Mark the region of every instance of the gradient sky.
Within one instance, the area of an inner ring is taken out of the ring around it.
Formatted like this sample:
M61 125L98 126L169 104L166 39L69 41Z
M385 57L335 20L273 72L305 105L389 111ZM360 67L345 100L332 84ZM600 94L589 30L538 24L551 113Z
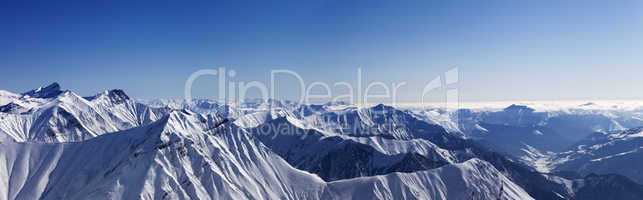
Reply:
M267 81L271 69L281 68L296 71L308 82L354 81L359 66L368 81L407 82L400 97L412 102L426 83L454 66L461 72L459 90L461 101L528 100L643 99L643 1L427 1L335 1L203 1L199 2L123 1L17 1L0 3L0 89L20 92L56 81L64 87L83 95L89 95L110 88L120 88L137 98L182 97L184 84L189 75L199 69L222 67L236 70L238 81ZM214 93L216 78L198 79L195 95L206 96Z

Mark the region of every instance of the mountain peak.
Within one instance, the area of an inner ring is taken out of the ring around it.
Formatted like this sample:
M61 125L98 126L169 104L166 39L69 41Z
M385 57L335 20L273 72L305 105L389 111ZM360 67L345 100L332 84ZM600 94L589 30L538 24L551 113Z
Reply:
M392 111L396 110L396 108L381 103L379 104L378 104L370 108L371 111L379 111L383 112L388 111Z
M49 85L44 87L40 87L36 89L23 93L23 95L31 97L40 98L52 98L57 96L63 92L60 90L60 86L57 82L53 82L53 83Z
M220 116L211 114L204 115L189 110L183 109L174 110L167 114L168 119L165 122L166 129L173 130L170 132L192 133L205 132L212 129L219 127L221 125L226 124L229 120Z
M131 99L129 97L123 90L119 89L112 89L107 92L108 96L112 99L123 100L127 100Z
M0 112L6 112L4 113L13 112L17 112L23 109L24 109L24 107L20 105L13 102L11 102L5 105L1 105L0 108Z
M119 89L114 89L110 90L106 90L103 92L93 96L87 97L84 98L90 101L93 101L97 99L105 98L109 100L110 102L115 103L121 103L131 99L129 97L123 90Z
M511 105L504 109L504 111L513 112L532 112L536 111L534 109L529 107L525 105L511 104L513 105Z

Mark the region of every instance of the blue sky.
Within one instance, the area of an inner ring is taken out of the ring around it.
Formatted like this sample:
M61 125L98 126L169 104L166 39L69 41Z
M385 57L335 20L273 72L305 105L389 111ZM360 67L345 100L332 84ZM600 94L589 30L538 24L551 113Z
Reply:
M407 82L400 97L410 102L426 83L455 66L461 73L459 88L460 98L465 101L518 100L643 99L643 6L643 1L379 1L338 1L201 1L197 2L123 1L48 1L25 1L3 2L0 11L0 89L19 92L55 81L68 88L86 96L110 88L121 88L137 98L182 97L185 82L190 74L200 69L222 67L236 71L238 81L268 81L271 69L289 69L297 72L308 82L354 81L358 66L362 68L366 81ZM209 77L196 81L195 94L202 96L214 94L216 79ZM294 94L283 94L286 99Z

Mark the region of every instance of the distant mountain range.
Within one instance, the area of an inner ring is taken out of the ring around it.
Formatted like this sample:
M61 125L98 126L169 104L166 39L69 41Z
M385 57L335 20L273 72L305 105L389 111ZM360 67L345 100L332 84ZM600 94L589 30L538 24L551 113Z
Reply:
M391 107L383 104L367 107L358 107L339 102L320 105L303 105L291 102L274 100L259 100L232 104L203 99L189 101L177 100L134 101L122 90L109 90L95 95L83 97L54 84L22 93L0 91L0 159L0 199L643 199L643 190L639 151L643 137L639 127L643 125L639 110L599 110L585 109L553 111L539 111L523 105L513 105L501 110L462 109L451 112L433 108Z

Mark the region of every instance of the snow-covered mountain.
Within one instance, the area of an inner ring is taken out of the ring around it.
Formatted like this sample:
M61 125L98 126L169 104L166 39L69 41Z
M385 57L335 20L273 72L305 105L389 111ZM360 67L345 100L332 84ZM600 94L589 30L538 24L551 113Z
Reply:
M373 130L378 130L379 135L356 135L351 131L341 132L343 130L332 128L324 128L317 123L332 123L337 121L314 121L310 123L299 119L287 112L264 112L239 118L235 123L243 126L261 141L295 167L318 175L326 180L340 180L363 176L370 176L395 172L408 172L428 170L473 159L478 159L486 161L525 189L532 196L545 199L559 199L570 198L574 195L568 192L562 184L551 181L545 176L525 166L502 155L491 152L474 142L442 130L429 132L420 130L428 125L416 125L393 130L404 130L397 133L422 133L414 139L396 138L389 135L385 128L379 128L377 123L373 123ZM365 117L356 115L351 117L362 119L352 119L345 115L339 119L346 121L357 121L365 119L387 119L379 122L393 121L404 123L401 119L412 121L419 124L424 123L400 110L386 106L389 112L381 112L379 116ZM358 112L366 110L382 110L383 104L372 107L360 108ZM350 113L358 108L349 108L349 110L340 110L341 114ZM320 117L309 116L316 120ZM322 116L329 112L321 112Z
M0 174L3 186L0 195L4 199L241 199L361 199L370 197L380 199L532 199L526 192L485 161L474 159L458 164L448 165L432 170L409 173L394 173L380 176L364 177L333 182L325 182L315 175L295 169L268 148L232 123L226 123L222 118L202 115L188 111L175 111L152 124L116 133L106 134L81 142L48 144L7 142L0 145L0 158Z
M462 109L452 113L452 119L466 136L480 141L497 151L504 152L517 157L527 156L531 149L535 149L541 152L559 152L597 131L615 131L643 125L641 119L635 116L641 115L638 110L607 110L573 109L538 111L527 106L515 104L500 110L484 110Z
M114 90L106 91L91 97L82 97L70 91L63 91L58 84L54 83L46 87L42 87L25 93L13 99L8 103L0 107L0 141L37 142L61 142L82 141L106 133L129 129L150 123L157 120L170 110L163 108L152 108L140 103L133 101L121 90Z
M573 185L572 186L574 191L578 194L576 197L577 199L592 200L614 199L625 200L635 200L640 199L643 194L643 185L638 184L623 176L613 174L603 175L591 174L583 178L572 181Z
M325 180L336 180L367 176L380 175L395 172L412 172L436 168L444 165L457 163L458 159L465 160L464 155L460 158L456 153L441 148L427 140L393 140L375 136L369 137L353 137L340 134L324 132L313 128L300 127L298 120L290 117L282 116L273 119L256 127L246 129L257 137L262 142L297 168L317 174Z
M598 132L590 136L572 147L567 151L553 155L549 160L551 167L554 171L573 172L577 173L583 176L593 173L598 174L619 174L630 178L639 183L643 183L643 168L640 167L643 162L643 128L635 128L622 131L617 131L608 133Z
M253 109L251 105L244 107L245 114L233 122L249 131L264 144L296 168L313 173L326 180L347 180L357 177L374 176L396 172L411 172L421 170L430 170L463 162L470 159L479 159L489 163L527 191L532 196L541 199L573 198L581 192L579 187L568 187L567 183L572 180L542 174L535 169L523 164L518 160L488 150L489 145L479 145L465 139L459 128L453 128L456 123L446 118L444 112L428 110L399 109L383 105L368 107L356 107L348 105L299 105L297 104L271 104L273 110L265 108ZM511 137L501 138L512 133L534 135L529 137L522 137L528 143L521 143L515 150L522 152L543 165L548 165L541 157L545 157L539 150L529 144L546 149L553 148L547 142L566 141L545 123L560 116L587 115L607 116L606 114L566 112L536 113L528 107L513 105L502 111L478 111L474 113L477 130L484 129L480 124L487 126L498 126L504 129L489 128L495 131L495 138L514 143ZM506 119L508 123L498 124L483 124L486 115L492 115L488 121L496 123ZM575 178L574 182L583 182L584 178ZM542 117L520 117L524 115L544 116ZM562 149L564 145L557 145L555 149ZM514 120L520 118L529 120ZM490 148L496 150L503 148Z
M312 115L306 116L301 119L305 123L327 132L331 132L353 137L380 137L397 140L425 139L439 145L448 146L455 146L462 136L459 132L449 132L443 127L438 124L432 123L418 118L412 113L381 104L370 107L349 107L339 110L331 110Z
M232 102L220 101L209 99L192 99L188 100L182 99L155 99L151 100L137 100L146 105L157 108L185 109L204 114L215 114L230 118L238 118L247 114L251 114L259 111L280 110L287 110L294 111L310 106L308 105L301 105L293 102L270 99L265 100L259 99L247 99L242 102Z
M339 102L317 105L303 105L288 101L268 100L251 100L240 103L224 103L208 99L133 101L123 90L108 90L95 95L81 97L55 83L20 94L0 90L0 199L407 199L598 199L643 199L643 187L629 179L637 174L612 175L605 171L569 172L563 167L587 160L573 151L558 154L549 150L563 148L551 143L564 141L565 130L619 130L640 124L639 111L536 111L528 107L515 105L496 111L463 109L453 112L431 109L398 108L380 104L372 107L358 107ZM617 156L637 155L633 149L639 133L611 132L582 143L612 143L633 152ZM588 160L610 160L614 157L607 156ZM618 169L617 163L605 162L607 166ZM622 168L636 173L636 167ZM555 174L542 174L549 169ZM595 193L596 189L610 192Z
M0 106L8 104L17 99L20 98L21 95L13 93L8 91L2 90L0 90Z
M469 133L470 137L477 140L481 143L495 150L506 153L513 156L520 157L524 156L528 153L528 149L533 148L545 152L556 152L561 151L568 147L571 143L569 140L563 137L555 131L545 126L516 126L493 124L481 123L476 125L477 129L473 130Z

